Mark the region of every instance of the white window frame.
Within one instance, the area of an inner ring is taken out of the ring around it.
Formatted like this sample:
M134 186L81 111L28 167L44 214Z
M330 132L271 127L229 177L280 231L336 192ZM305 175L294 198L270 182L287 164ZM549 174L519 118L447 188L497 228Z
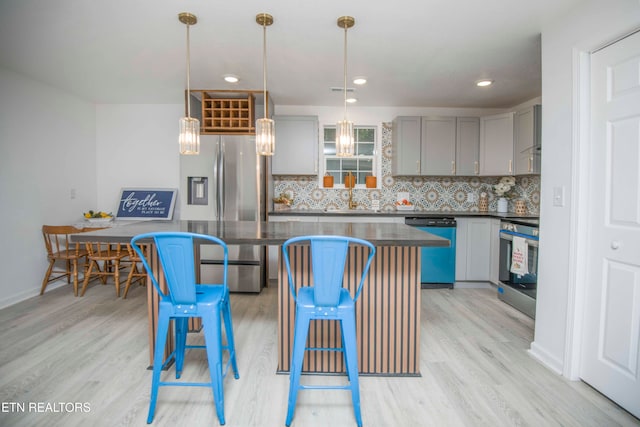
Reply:
M372 159L372 174L377 177L376 188L368 188L371 190L381 188L381 181L380 134L381 130L379 126L365 125L354 125L354 131L357 129L374 129L374 149L372 155L354 155L353 159ZM345 159L344 157L340 157L333 155L326 155L324 152L324 145L326 141L324 139L325 129L336 129L336 124L324 125L320 128L319 160L320 158L318 181L318 186L323 189L323 178L327 170L326 163L328 159ZM343 183L335 182L333 188L344 189L345 187ZM364 182L362 183L357 183L354 188L359 189L367 189ZM341 170L342 177L346 173Z

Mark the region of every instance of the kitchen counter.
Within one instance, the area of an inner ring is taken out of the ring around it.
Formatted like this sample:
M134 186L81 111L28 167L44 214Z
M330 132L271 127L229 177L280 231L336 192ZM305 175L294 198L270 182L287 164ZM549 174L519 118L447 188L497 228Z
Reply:
M413 228L400 224L396 224L338 223L272 222L234 221L147 221L120 223L116 220L106 228L84 233L73 235L72 242L102 241L116 243L129 243L132 237L140 234L152 232L190 232L215 236L221 239L230 245L280 245L289 238L306 235L340 235L361 238L369 241L376 246L449 246L448 240L423 232L418 232Z
M362 209L327 210L295 209L272 211L267 214L270 216L355 216L400 217L405 217L409 216L414 217L485 217L503 219L539 219L538 214L526 215L517 215L512 212L505 213L491 212L453 211L422 211L418 210L410 211L406 210L398 211L377 211Z
M356 307L356 331L362 341L358 355L360 372L368 374L414 376L420 375L420 311L421 306L420 265L421 246L450 246L448 240L400 223L361 223L339 222L328 223L310 222L176 221L145 221L123 224L115 220L110 227L71 236L73 242L100 241L110 243L128 243L134 235L152 232L185 231L216 236L231 245L280 245L289 238L304 235L344 235L368 240L376 246L376 253ZM294 330L295 304L289 292L288 277L281 256L278 262L278 371L286 373L289 369ZM311 352L304 362L303 371L318 373L340 373L345 371L342 358L336 358L332 352ZM340 343L339 329L323 323L336 321L322 320L310 333L309 346L335 346ZM304 277L307 285L312 285L309 245L291 251L290 258L298 277ZM159 297L149 280L147 286L148 300L150 360L153 364L154 340L157 331L156 316ZM152 271L159 279L160 286L164 288L164 278L152 245L147 245L147 256ZM351 247L346 265L359 265L363 257L359 248ZM343 286L354 292L359 282L353 274L345 274ZM165 351L165 359L171 353L173 344L171 338ZM192 321L189 330L197 330L200 325Z

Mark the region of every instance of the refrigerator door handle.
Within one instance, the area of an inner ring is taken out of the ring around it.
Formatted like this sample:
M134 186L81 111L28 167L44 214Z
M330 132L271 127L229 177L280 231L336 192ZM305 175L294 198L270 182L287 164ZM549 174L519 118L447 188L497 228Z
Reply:
M225 163L224 154L224 148L223 143L220 136L219 138L218 166L217 189L218 199L217 203L218 213L218 220L224 219L225 208L224 204L225 200L224 190L225 186L224 179L224 167Z

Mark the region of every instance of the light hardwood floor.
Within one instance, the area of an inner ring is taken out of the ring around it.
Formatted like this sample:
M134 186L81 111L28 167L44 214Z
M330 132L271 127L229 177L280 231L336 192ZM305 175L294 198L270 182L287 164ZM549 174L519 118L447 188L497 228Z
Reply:
M533 321L498 300L493 289L422 290L422 320L421 377L360 377L362 415L365 426L639 426L640 422L584 383L566 381L531 358L526 351L533 338ZM150 384L148 362L145 288L134 286L126 300L116 299L111 285L93 284L83 298L74 298L70 286L64 286L0 311L0 426L143 426L146 422ZM231 298L240 377L237 381L229 374L224 383L226 426L284 426L289 375L276 375L276 289L268 288L259 295L233 294ZM160 390L154 426L205 426L218 425L210 389L195 387L165 387ZM293 426L355 426L349 392L332 390L313 390L300 392ZM193 350L187 354L184 378L206 379L208 373L203 351ZM302 380L344 383L344 377L305 376ZM81 411L67 413L65 403L85 403ZM203 340L196 334L188 339L193 343ZM26 405L23 413L11 403ZM30 411L29 403L43 405Z

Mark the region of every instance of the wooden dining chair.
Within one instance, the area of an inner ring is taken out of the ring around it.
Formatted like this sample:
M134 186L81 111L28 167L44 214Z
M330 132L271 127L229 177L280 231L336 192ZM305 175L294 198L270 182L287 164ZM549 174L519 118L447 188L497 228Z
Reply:
M67 284L73 282L74 295L78 296L78 276L79 266L80 264L86 272L87 256L87 252L83 244L72 243L69 239L69 235L82 232L84 231L73 226L65 225L61 226L43 225L42 231L49 264L42 283L40 295L42 295L50 282L67 277ZM64 263L64 268L58 264Z
M117 298L120 294L120 271L123 267L120 261L127 255L126 250L122 248L122 244L118 243L90 242L86 242L86 246L88 263L88 268L85 275L81 295L83 297L85 293L90 280L98 277L104 285L109 277L113 277Z
M127 253L127 257L122 261L130 264L125 287L122 298L126 299L131 284L137 282L144 286L146 284L147 274L143 264L141 267L137 266L143 262L140 257L130 244L126 244ZM140 245L144 253L147 250L146 245Z

